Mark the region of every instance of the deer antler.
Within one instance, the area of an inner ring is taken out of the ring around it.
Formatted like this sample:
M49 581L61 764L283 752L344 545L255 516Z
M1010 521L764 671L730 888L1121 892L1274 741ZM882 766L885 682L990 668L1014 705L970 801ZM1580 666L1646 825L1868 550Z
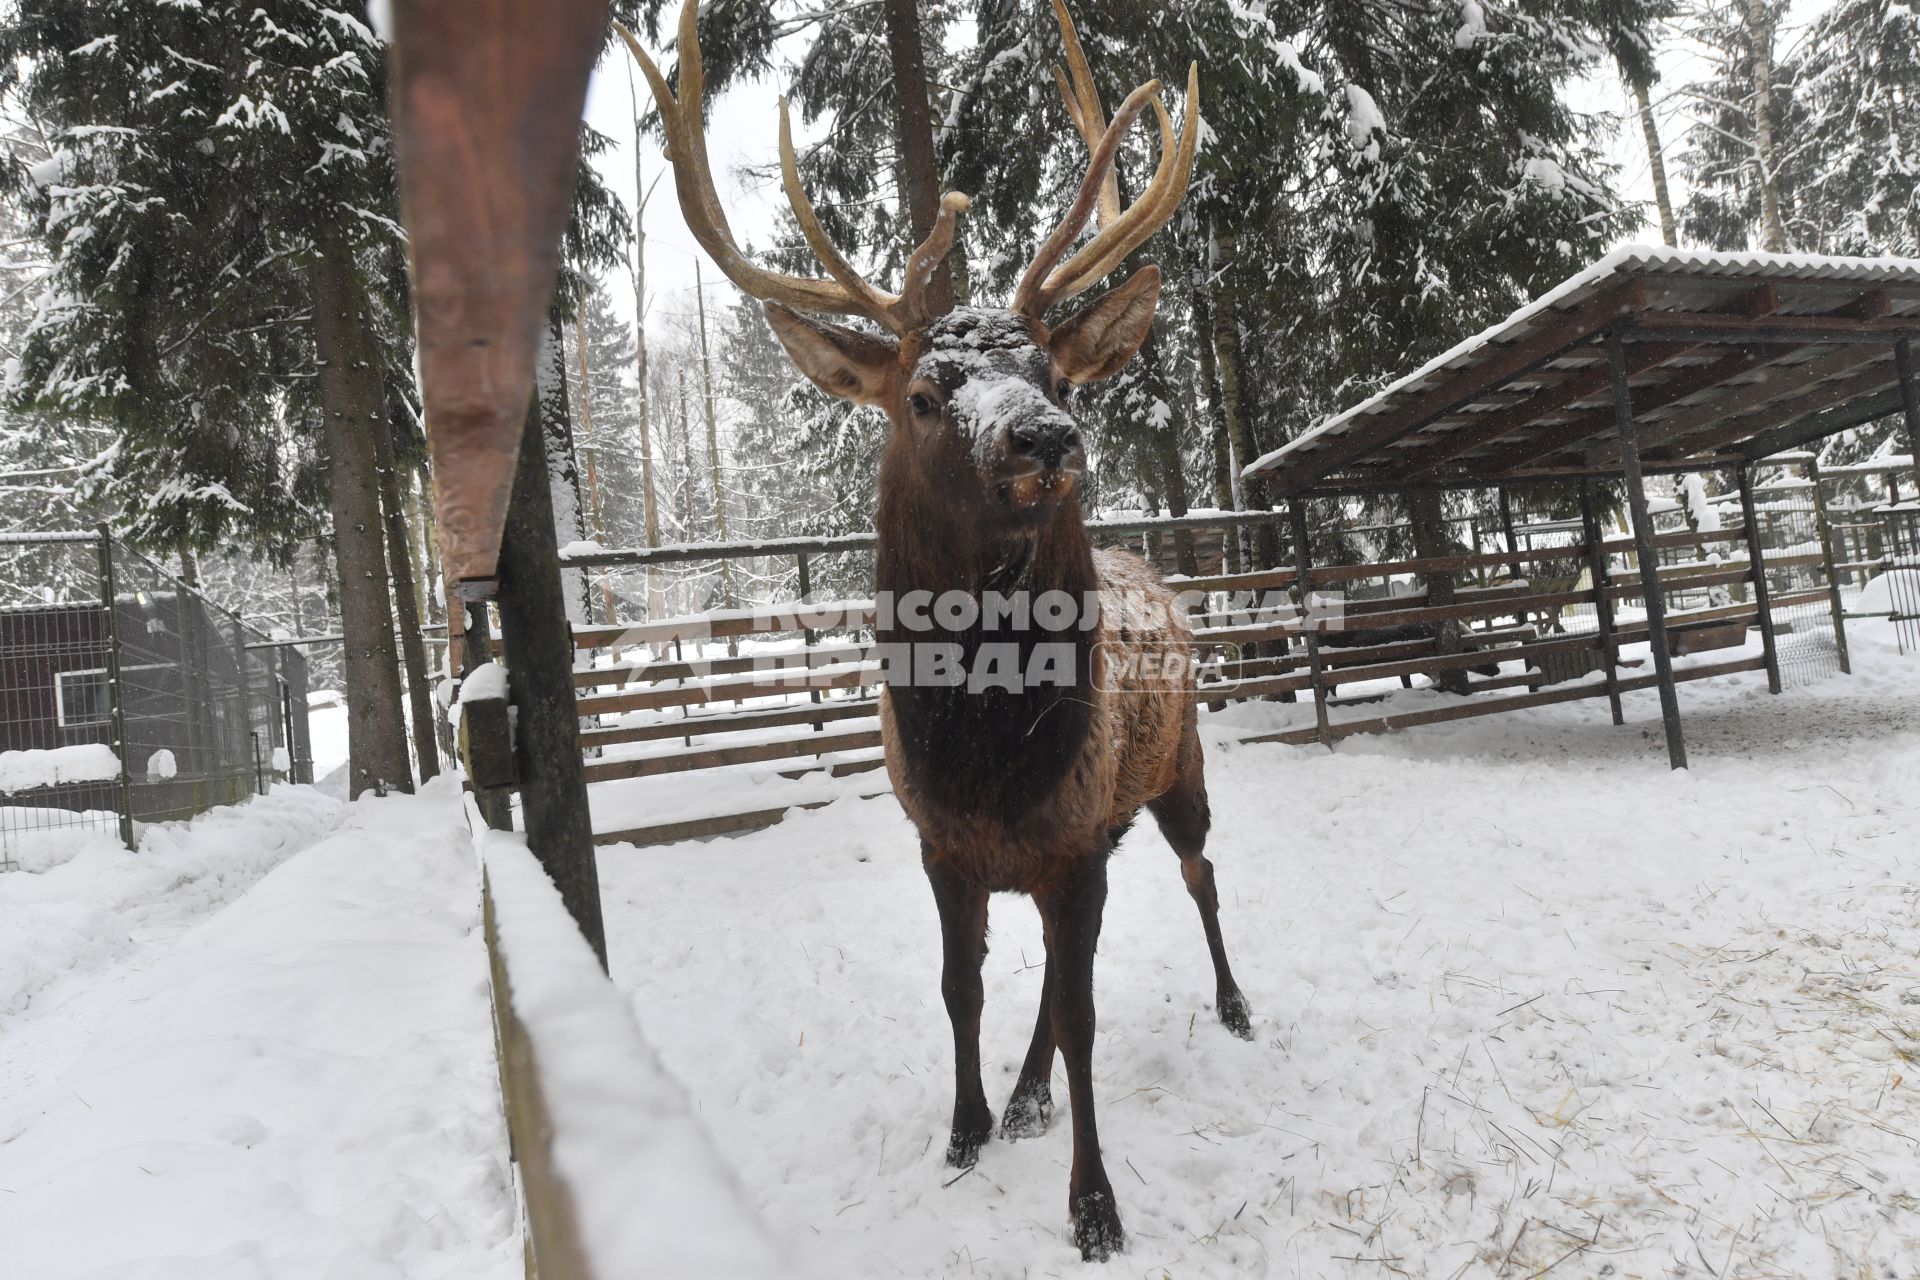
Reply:
M1189 67L1186 116L1176 144L1171 120L1159 99L1159 81L1152 81L1131 93L1110 124L1104 124L1101 105L1075 29L1062 0L1053 0L1072 75L1053 68L1071 119L1091 150L1090 166L1065 217L1046 241L1020 280L1011 309L1038 319L1053 306L1090 288L1171 219L1186 191L1197 146L1200 111L1197 62ZM1150 101L1161 132L1161 158L1153 179L1132 206L1121 212L1113 167L1121 140L1131 123ZM1056 264L1096 211L1099 216L1095 238L1056 269Z
M801 184L785 98L780 99L780 148L783 186L807 242L832 279L822 280L776 273L756 266L734 241L713 182L702 123L704 75L697 33L698 0L685 0L678 25L679 94L676 98L657 66L628 28L616 20L613 25L644 72L660 111L679 202L689 230L730 280L750 296L807 311L864 316L902 338L932 321L925 292L934 270L954 244L958 214L969 208L969 197L955 191L943 196L934 228L909 257L901 294L888 294L865 281L831 242Z

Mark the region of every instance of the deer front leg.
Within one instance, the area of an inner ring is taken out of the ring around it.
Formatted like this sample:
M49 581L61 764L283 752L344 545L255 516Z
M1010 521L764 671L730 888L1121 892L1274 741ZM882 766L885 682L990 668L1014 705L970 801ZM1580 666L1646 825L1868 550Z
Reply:
M1056 1049L1052 1025L1052 1005L1056 984L1056 970L1049 947L1033 1038L1019 1076L1002 1118L1001 1137L1008 1141L1037 1136L1044 1132L1052 1116L1051 1076Z
M1040 899L1055 981L1051 1002L1051 1026L1065 1066L1072 1115L1073 1153L1069 1205L1076 1241L1085 1261L1102 1261L1126 1247L1113 1190L1102 1162L1096 1122L1091 1060L1096 1024L1092 985L1094 959L1107 889L1107 849L1079 858Z
M970 884L940 864L936 852L923 847L923 864L934 893L943 935L942 993L952 1026L955 1063L955 1100L946 1163L952 1167L968 1167L977 1161L979 1149L992 1133L993 1120L982 1086L979 1044L983 991L981 971L986 952L987 890Z

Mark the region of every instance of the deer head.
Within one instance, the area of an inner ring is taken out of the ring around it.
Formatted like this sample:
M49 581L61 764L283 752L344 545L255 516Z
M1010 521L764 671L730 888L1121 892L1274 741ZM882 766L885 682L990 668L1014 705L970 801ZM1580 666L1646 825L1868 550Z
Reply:
M1159 270L1149 265L1056 327L1045 322L1049 310L1093 287L1173 216L1186 190L1197 144L1199 117L1197 64L1189 68L1187 113L1177 141L1155 79L1135 90L1107 123L1065 4L1055 0L1072 74L1053 69L1070 115L1092 155L1073 202L1024 273L1009 308L961 308L936 316L927 304L927 283L954 242L957 219L971 202L957 191L944 195L934 229L910 254L900 294L887 294L862 278L831 243L801 185L785 99L780 102L780 153L784 188L799 226L830 279L791 276L759 269L735 245L713 185L702 126L703 75L696 29L698 0L686 0L680 17L678 95L627 28L615 24L642 68L660 109L681 210L696 239L737 286L763 302L770 325L795 366L825 393L886 411L893 429L888 458L906 457L952 501L1019 522L1038 518L1073 493L1086 456L1070 407L1075 387L1115 374L1134 357L1150 330L1160 288ZM1158 118L1162 151L1154 179L1131 207L1121 210L1113 168L1127 128L1150 105ZM864 317L884 331L878 334L821 319L822 314ZM1097 218L1097 234L1069 257L1067 253L1090 219Z

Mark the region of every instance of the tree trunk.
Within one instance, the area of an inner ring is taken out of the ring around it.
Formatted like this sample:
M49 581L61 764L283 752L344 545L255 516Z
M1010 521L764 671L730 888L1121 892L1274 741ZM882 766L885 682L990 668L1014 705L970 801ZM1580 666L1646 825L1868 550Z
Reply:
M705 423L710 462L715 521L719 539L724 542L729 538L726 516L726 503L722 485L722 469L717 432L717 417L704 302L704 291L699 262L696 258L696 293ZM722 558L720 565L722 584L722 607L734 608L735 600L730 561ZM729 641L729 652L733 652L734 642Z
M1245 392L1244 364L1238 314L1238 301L1231 275L1236 243L1231 235L1217 238L1219 254L1216 273L1211 278L1212 343L1221 393L1222 409L1233 454L1229 482L1238 493L1240 508L1270 509L1272 504L1263 481L1244 482L1239 473L1261 454L1258 439L1251 423ZM1251 551L1261 568L1282 564L1277 529L1272 523L1261 525L1256 534L1257 546Z
M338 247L318 258L310 268L319 392L322 407L343 637L342 667L347 691L351 794L413 788L401 703L400 673L393 635L394 616L388 587L374 429L385 429L382 387L370 360L362 291L349 250Z
M575 316L575 330L579 364L581 417L586 454L587 510L586 526L595 542L604 542L604 527L598 480L597 454L593 439L594 434L591 400L591 377L585 320L586 308L584 303ZM601 590L606 622L611 625L616 618L612 587L606 575L601 573Z
M536 410L546 451L546 471L551 489L550 502L554 514L557 545L562 546L585 539L578 465L572 430L563 328L551 318L543 330L536 372ZM567 568L562 573L568 621L585 626L591 614L590 596L584 572Z
M421 494L427 490L429 482L423 466L410 481L407 488L408 515L411 526L419 531L419 590L423 620L437 625L447 621L446 612L437 584L442 580L431 503L421 502ZM449 665L448 675L456 674Z
M186 586L198 588L200 581L197 559L184 533L177 541L177 553L180 563L180 579Z
M1656 120L1651 106L1649 85L1645 76L1635 74L1628 77L1648 154L1654 195L1664 244L1677 247L1677 226L1671 200L1669 184Z
M916 243L926 240L936 223L939 201L939 173L934 148L928 87L917 7L913 0L884 0L886 35L894 77L901 161L900 195L909 212L912 237ZM933 273L926 296L934 315L949 309L953 295L948 265L943 261Z
M1435 490L1415 490L1407 499L1416 555L1424 559L1454 554L1447 531L1439 492ZM1454 575L1444 571L1426 575L1427 602L1428 607L1444 607L1455 603ZM1451 621L1436 624L1435 651L1443 656L1460 652L1460 625ZM1466 671L1457 668L1433 672L1435 683L1442 691L1458 694L1468 693Z
M633 222L635 243L633 260L636 354L643 510L646 546L659 546L659 525L651 441L649 362L645 322L648 307L645 292L645 263L646 239L644 220L652 189L645 185L641 158L646 151L639 144L643 130L629 64L630 96L633 100L636 170L636 210ZM648 620L665 616L664 595L659 569L649 564L646 570Z
M1773 31L1767 0L1747 0L1746 17L1753 59L1755 131L1763 216L1763 247L1767 252L1784 253L1788 250L1776 189L1771 87Z
M1232 477L1229 431L1211 336L1214 322L1211 301L1212 286L1208 246L1202 243L1191 258L1194 263L1191 303L1194 329L1200 340L1195 343L1201 398L1205 404L1214 507L1222 511L1233 510L1235 503L1235 488ZM1224 569L1229 572L1239 572L1241 567L1237 540L1230 534L1223 538Z
M381 502L385 518L386 541L402 658L406 674L415 755L422 783L438 775L439 769L435 735L436 711L423 639L412 557L411 538L400 494L389 423L376 423L371 433L374 438Z

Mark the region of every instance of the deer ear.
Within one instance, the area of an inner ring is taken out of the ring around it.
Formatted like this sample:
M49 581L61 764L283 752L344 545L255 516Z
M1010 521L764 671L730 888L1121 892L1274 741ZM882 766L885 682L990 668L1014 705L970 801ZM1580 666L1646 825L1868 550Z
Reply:
M1114 375L1133 358L1149 334L1162 280L1158 268L1148 265L1051 332L1050 350L1063 375L1077 385Z
M898 361L898 349L891 340L811 318L778 303L768 302L763 305L770 326L794 365L814 384L829 395L867 405L882 405L888 393Z

